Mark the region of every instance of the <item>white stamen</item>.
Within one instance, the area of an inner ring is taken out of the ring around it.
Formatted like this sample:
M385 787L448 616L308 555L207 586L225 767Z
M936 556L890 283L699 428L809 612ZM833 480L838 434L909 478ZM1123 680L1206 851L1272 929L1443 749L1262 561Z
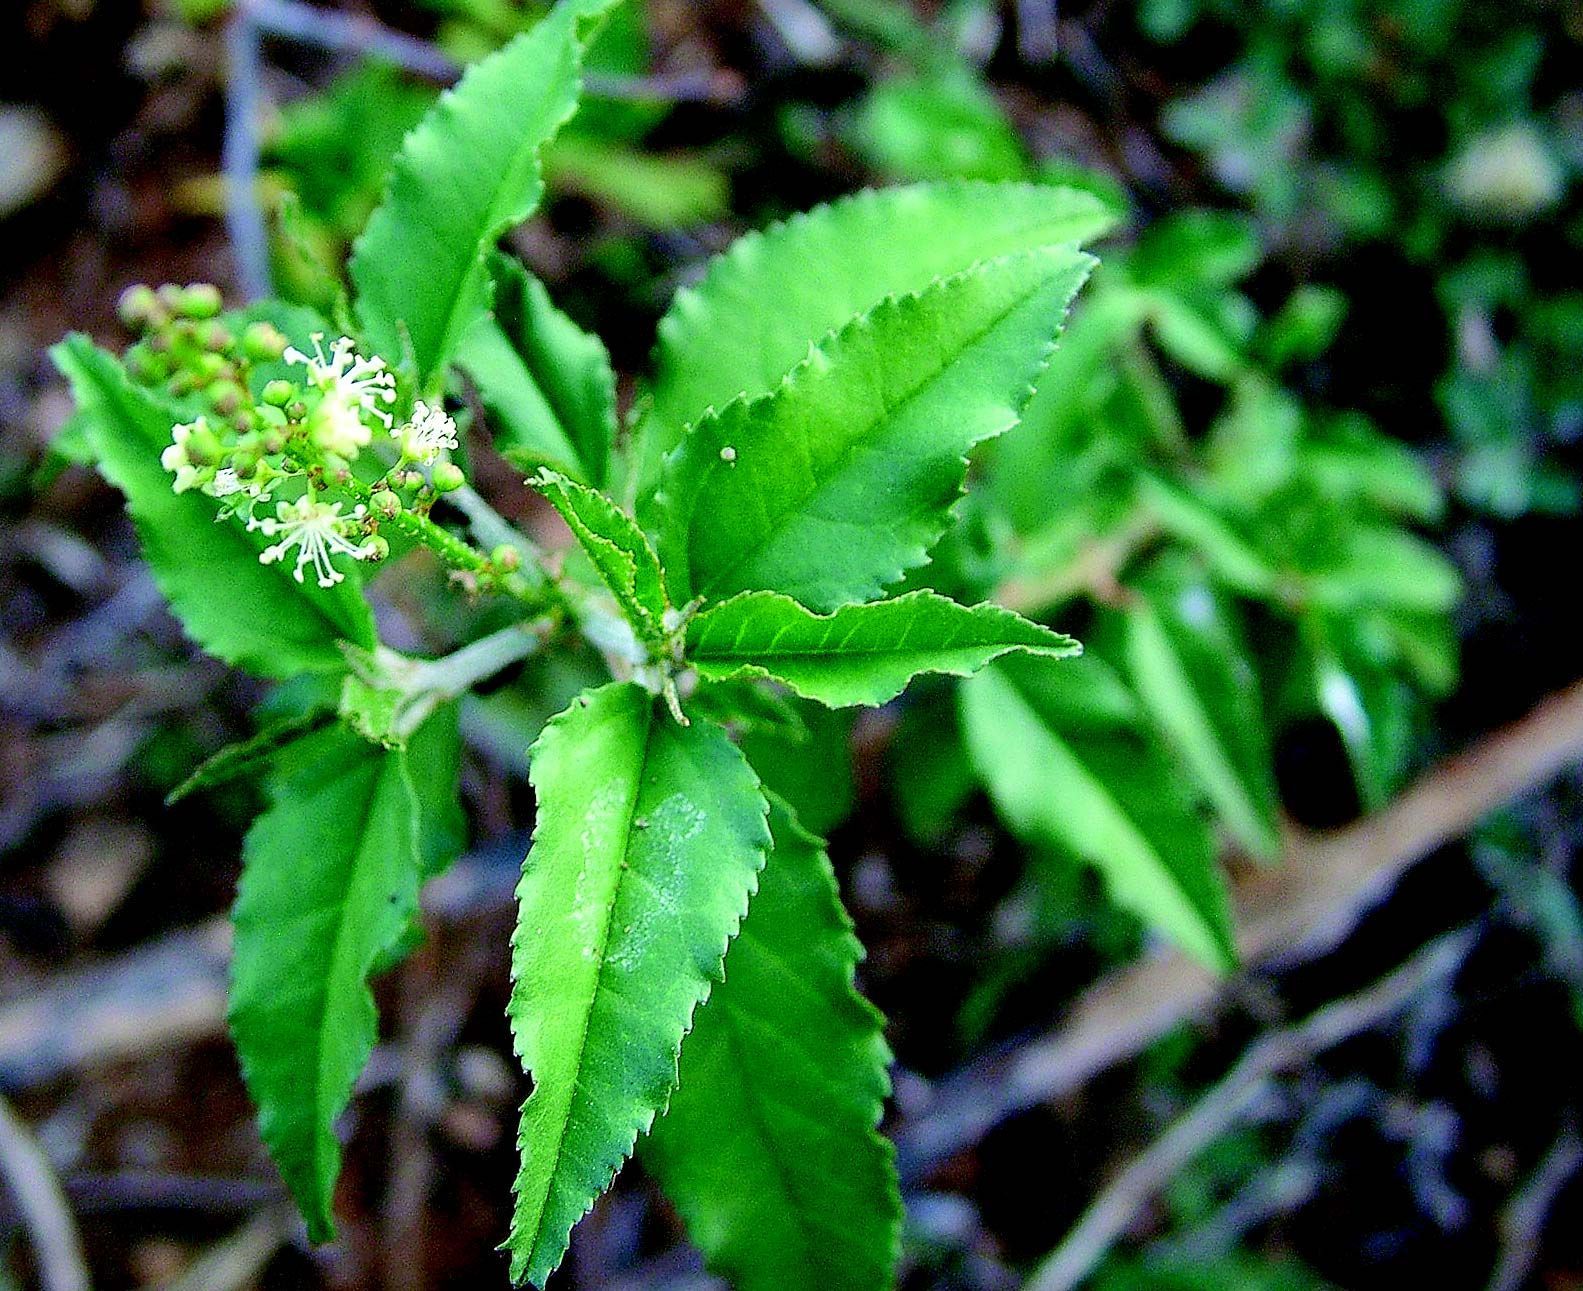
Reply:
M412 420L399 430L391 429L392 437L400 441L407 456L416 461L428 463L438 458L442 451L455 451L459 446L455 421L439 406L431 407L425 401L415 401Z
M371 553L371 546L349 541L348 536L359 528L366 508L359 504L349 517L340 517L341 503L319 503L306 494L297 501L277 504L277 518L249 519L246 528L259 531L270 537L281 536L281 541L263 549L259 558L262 565L284 560L295 548L297 552L294 578L302 584L304 567L312 564L319 587L328 589L344 579L344 574L331 565L331 555L344 554L358 560L367 559Z
M345 406L375 416L389 429L393 423L393 415L377 405L393 403L396 399L395 376L387 370L384 359L378 356L367 358L357 354L352 339L343 336L332 343L327 356L323 346L324 333L314 333L311 338L314 351L310 356L292 346L284 351L287 363L304 365L307 369L307 383Z

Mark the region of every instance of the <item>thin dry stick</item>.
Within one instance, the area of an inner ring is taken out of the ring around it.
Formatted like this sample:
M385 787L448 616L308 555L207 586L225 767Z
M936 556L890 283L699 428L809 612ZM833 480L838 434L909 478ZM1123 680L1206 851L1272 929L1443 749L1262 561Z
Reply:
M168 1283L164 1291L239 1291L254 1284L279 1249L290 1237L297 1223L295 1213L290 1206L272 1206L262 1211L237 1230L211 1247L195 1260L174 1282Z
M1365 908L1389 890L1408 866L1468 831L1493 810L1541 787L1567 765L1583 759L1583 681L1544 701L1522 719L1435 768L1385 810L1330 834L1293 836L1282 865L1260 872L1239 888L1238 950L1248 966L1315 953L1344 936ZM1179 953L1168 951L1103 978L1083 996L1063 1026L1034 1041L975 1064L938 1085L932 1106L898 1133L899 1162L905 1177L916 1177L971 1144L1009 1115L1074 1091L1097 1073L1130 1057L1184 1021L1211 1012L1224 997L1225 982Z
M0 1096L0 1173L12 1192L30 1238L43 1291L89 1291L90 1281L80 1238L65 1197L49 1160L29 1130L15 1115L7 1101Z
M246 4L230 17L226 30L225 109L225 131L222 143L222 167L226 188L226 222L241 292L249 302L268 296L271 287L267 225L257 191L261 152L262 68L259 31Z
M1444 988L1476 941L1477 929L1468 926L1436 939L1388 976L1358 994L1328 1004L1295 1026L1268 1034L1254 1043L1228 1074L1130 1164L1095 1199L1066 1238L1026 1285L1026 1291L1069 1291L1086 1277L1155 1195L1210 1143L1232 1129L1269 1089L1271 1079L1347 1039L1383 1025L1425 993Z
M1502 1246L1497 1264L1488 1284L1488 1291L1515 1291L1525 1283L1539 1254L1545 1221L1557 1197L1570 1179L1583 1165L1583 1142L1574 1126L1567 1125L1534 1172L1513 1196L1500 1217Z

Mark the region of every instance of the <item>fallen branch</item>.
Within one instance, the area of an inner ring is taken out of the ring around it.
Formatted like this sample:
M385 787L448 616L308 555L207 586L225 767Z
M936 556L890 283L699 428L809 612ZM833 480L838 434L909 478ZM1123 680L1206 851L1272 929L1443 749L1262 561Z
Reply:
M1209 1144L1232 1129L1269 1090L1271 1079L1279 1072L1292 1069L1345 1040L1386 1024L1422 995L1446 987L1477 939L1477 929L1468 926L1436 939L1383 980L1357 994L1326 1005L1295 1026L1265 1035L1251 1046L1230 1072L1117 1176L1091 1204L1063 1242L1026 1284L1027 1291L1068 1291L1080 1284L1154 1197Z
M14 1197L30 1239L43 1291L89 1291L90 1281L77 1229L53 1168L32 1134L11 1110L9 1103L0 1097L0 1173Z
M1526 716L1430 771L1390 806L1347 827L1322 835L1293 835L1281 865L1257 872L1238 888L1238 948L1246 966L1265 965L1315 954L1336 943L1412 864L1467 832L1492 811L1541 787L1567 765L1583 759L1583 681L1541 702ZM1226 983L1176 951L1167 951L1103 978L1083 996L1062 1026L1040 1038L983 1059L937 1085L930 1105L898 1131L898 1159L905 1179L917 1179L1015 1113L1070 1093L1097 1073L1133 1056L1182 1022L1210 1013L1224 997Z

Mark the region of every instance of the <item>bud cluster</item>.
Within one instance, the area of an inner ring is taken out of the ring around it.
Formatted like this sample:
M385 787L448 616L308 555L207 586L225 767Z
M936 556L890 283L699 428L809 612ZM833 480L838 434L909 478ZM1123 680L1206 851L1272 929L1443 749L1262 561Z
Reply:
M390 547L378 534L380 525L424 518L438 495L462 486L464 476L448 455L459 447L456 424L443 408L416 401L411 419L398 424L392 409L397 400L396 378L381 357L360 355L351 339L342 337L325 346L323 334L311 337L311 353L296 348L268 321L229 326L216 287L199 285L130 288L120 299L121 318L140 338L126 353L127 370L134 380L182 402L196 415L175 427L161 460L179 494L196 489L220 501L222 518L241 513L249 529L280 540L262 551L260 560L270 564L296 552L296 579L311 567L320 586L330 587L345 576L330 563L335 554L359 560L381 560ZM376 440L392 442L398 458L371 487L354 476L351 466ZM254 509L264 501L274 501L274 516L257 519ZM284 362L289 378L259 369ZM284 485L286 500L275 502L272 495Z

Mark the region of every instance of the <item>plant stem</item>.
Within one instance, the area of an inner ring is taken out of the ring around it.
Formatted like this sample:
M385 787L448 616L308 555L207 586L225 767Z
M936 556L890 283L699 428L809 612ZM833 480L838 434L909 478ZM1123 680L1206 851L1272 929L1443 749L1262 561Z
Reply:
M447 566L474 579L482 588L501 591L540 611L559 604L561 599L548 584L537 561L537 549L527 544L536 559L524 562L525 573L503 571L485 554L424 515L404 509L390 517L374 512L378 524L427 547ZM373 513L372 501L374 490L362 481L352 477L335 484ZM505 527L506 522L497 516L500 524Z
M479 639L437 660L417 661L410 676L412 688L432 693L442 699L458 698L473 686L538 651L542 644L542 632L529 625L513 625Z

